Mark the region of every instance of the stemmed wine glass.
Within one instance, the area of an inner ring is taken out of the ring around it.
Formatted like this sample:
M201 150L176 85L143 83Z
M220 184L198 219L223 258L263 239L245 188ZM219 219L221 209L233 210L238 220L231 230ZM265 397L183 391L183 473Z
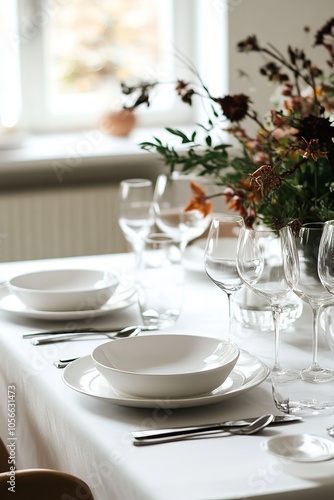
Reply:
M318 358L319 317L323 307L333 302L333 295L326 290L320 279L318 271L318 258L320 247L320 242L323 234L324 222L303 224L300 228L294 228L292 224L287 226L281 231L285 231L289 237L285 239L286 249L286 254L291 256L285 263L285 272L287 280L292 290L303 300L309 304L312 310L312 362L310 366L301 371L301 376L305 381L312 382L326 382L334 379L334 371L319 366Z
M324 225L323 231L319 247L318 266L318 271L320 279L325 288L332 294L334 294L334 220L328 220Z
M189 175L182 175L176 172L170 175L159 175L157 179L154 194L154 203L155 221L160 230L172 237L175 241L179 242L182 253L190 241L202 235L208 227L211 221L212 217L210 213L205 215L201 210L195 208L185 212L185 208L193 197L193 193L190 186L192 180L206 191L210 184L197 176L193 178Z
M284 272L282 246L282 239L279 233L273 230L260 230L241 228L239 235L237 251L237 268L240 276L247 286L251 289L258 295L268 300L272 311L275 337L275 359L271 375L281 382L292 380L299 378L299 374L292 370L283 369L280 362L280 317L283 307L285 298L290 291L290 287L286 280Z
M150 233L154 222L154 218L152 206L153 192L153 185L151 180L138 178L121 180L119 192L119 224L125 238L131 245L135 255L135 265L136 269L139 267L144 238Z
M237 215L222 215L220 216L215 216L212 220L206 242L204 257L204 264L205 270L210 279L222 290L226 293L228 300L229 319L228 336L228 340L230 340L233 315L232 310L233 298L235 294L242 286L242 281L237 270L236 256L238 235L240 228L244 227L244 221L242 217Z

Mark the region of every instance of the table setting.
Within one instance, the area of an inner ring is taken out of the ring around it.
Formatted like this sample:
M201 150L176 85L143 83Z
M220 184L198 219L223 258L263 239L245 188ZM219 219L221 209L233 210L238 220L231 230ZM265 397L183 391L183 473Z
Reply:
M17 392L17 467L59 467L86 478L97 498L168 498L197 499L234 498L238 496L292 498L296 491L304 498L311 498L316 492L326 498L331 487L333 474L334 362L331 340L331 305L333 301L333 222L306 224L297 229L291 224L278 231L265 228L247 228L241 215L208 213L206 223L185 238L187 224L180 214L181 231L177 233L175 222L171 233L159 232L159 225L153 228L155 192L145 218L139 208L141 196L137 193L130 205L137 208L127 213L127 224L137 230L130 253L2 264L4 283L0 289L2 380L2 393L6 398L6 387L13 386ZM273 316L273 328L251 327L238 319L234 305L235 296L245 286L268 303ZM302 312L286 324L280 321L291 292L307 303ZM206 231L195 255L196 265L190 266L183 262L190 242ZM1 414L1 438L6 442L9 438L5 415ZM196 482L199 464L208 472ZM245 485L241 490L236 471L244 477ZM251 473L249 463L239 458L253 456ZM267 470L264 483L258 472ZM101 463L108 473L100 473ZM135 187L147 184L141 179ZM190 205L190 211L202 212ZM124 478L131 477L131 487ZM143 201L147 210L146 193Z
M232 316L219 286L206 274L204 257L203 271L184 269L183 285L184 291L183 302L178 317L168 324L145 324L134 284L125 279L125 286L133 290L128 305L110 312L76 318L69 310L59 322L59 316L29 315L1 310L2 382L16 382L20 412L17 416L17 466L61 466L74 473L88 477L97 498L171 498L233 498L237 495L246 495L291 498L297 491L305 498L312 498L316 491L325 498L332 486L333 468L331 437L328 430L333 426L333 412L287 413L278 410L272 392L272 371L275 366L275 333L246 328ZM123 298L122 280L133 264L132 252L124 254L2 264L4 274L8 273L8 283L42 269L47 273L52 269L105 269L121 278L108 301ZM151 384L153 375L168 378L170 369L177 378L172 387L179 388L183 366L190 377L190 389L181 389L181 393L165 396L160 382L154 395L136 392L133 382L126 390L115 387L96 367L93 353L118 345L123 346L122 355L116 355L116 373L135 376L147 370ZM301 316L288 328L280 332L280 359L287 367L297 358L307 362L312 358L312 335L304 333L311 328L312 310L305 307ZM198 363L214 357L213 366L224 367L224 361L216 362L226 347L235 349L226 380L209 390L196 389L195 377L204 373ZM190 346L183 351L184 340L201 342L200 347L189 357ZM192 486L200 465L208 471ZM6 423L1 414L1 437L6 438ZM152 341L141 352L136 341ZM55 363L60 359L73 359L60 368ZM333 362L330 348L326 350L326 363ZM229 268L227 274L221 273L219 278L222 282L231 276ZM245 486L241 488L236 472L245 478ZM264 468L268 472L265 481L257 473ZM131 487L124 479L123 473L132 477ZM325 337L320 327L320 343L322 349ZM153 342L168 340L163 348ZM26 426L33 427L32 436L25 430ZM251 467L246 457L250 453L253 458ZM180 342L179 346L170 343L170 338ZM255 486L246 480L254 477ZM206 342L214 344L206 351ZM71 437L71 447L67 441L70 431ZM139 359L145 364L136 367ZM77 448L73 453L73 438ZM93 467L89 458L95 458ZM233 250L236 268L237 257ZM103 465L105 473L99 472Z
M176 89L182 100L191 105L192 99L205 97L209 103L208 122L201 127L204 139L200 155L197 131L189 136L179 130L167 130L182 142L182 153L158 138L142 143L141 148L161 154L170 171L153 181L140 178L122 180L119 190L119 223L130 253L0 264L4 283L0 290L1 399L5 402L0 411L0 436L4 442L13 442L16 467L45 467L62 469L87 481L96 500L170 500L295 499L332 498L334 483L334 306L333 135L322 72L317 72L303 52L289 48L287 59L271 45L264 47L253 36L238 44L239 52L262 52L292 74L291 81L279 67L262 68L262 74L280 83L279 106L262 120L245 94L214 97L196 72L197 85L179 80ZM228 119L230 132L240 145L239 155L230 157L227 144L217 142L213 132ZM250 118L259 129L253 139L239 123ZM58 296L80 296L76 304L67 307L69 297L59 305ZM329 50L319 31L315 43ZM332 19L323 29L326 34L333 24ZM135 102L149 102L149 94ZM95 275L89 286L87 272ZM218 207L223 198L225 211Z

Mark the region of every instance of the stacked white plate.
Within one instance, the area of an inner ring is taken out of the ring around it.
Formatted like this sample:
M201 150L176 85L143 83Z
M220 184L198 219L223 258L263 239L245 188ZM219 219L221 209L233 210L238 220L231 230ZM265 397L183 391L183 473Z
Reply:
M135 291L134 287L128 284L121 283L116 273L93 269L55 269L23 274L14 277L1 289L0 298L0 309L8 313L34 318L59 320L70 319L80 319L99 316L132 304Z

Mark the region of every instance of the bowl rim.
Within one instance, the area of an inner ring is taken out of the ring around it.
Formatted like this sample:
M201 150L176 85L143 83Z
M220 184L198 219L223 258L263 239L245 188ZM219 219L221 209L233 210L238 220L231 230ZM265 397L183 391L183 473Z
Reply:
M148 334L116 340L117 341L127 342L132 341L138 341L138 339L147 338L159 338L168 337L172 338L179 337L185 337L195 339L213 340L220 343L230 346L232 349L230 354L231 358L223 364L216 364L211 368L204 370L197 370L180 372L170 373L164 373L146 372L148 373L137 371L125 370L105 365L94 358L95 351L113 343L114 345L115 340L111 340L108 342L96 346L91 353L91 357L96 367L98 365L104 369L120 374L144 377L157 377L157 378L193 376L195 374L209 374L222 369L232 363L236 363L240 355L240 350L236 344L214 337L201 335L181 334L173 333L175 334Z
M80 268L71 268L69 269L64 268L60 269L55 269L34 271L20 274L14 276L7 281L7 285L11 290L19 292L50 294L69 294L93 292L99 292L118 285L120 281L116 272L114 271L105 271L98 269L88 268L90 269ZM74 272L94 272L101 273L102 276L101 281L103 281L103 276L107 276L111 278L110 281L105 281L105 285L98 288L89 288L55 289L57 290L48 289L32 288L14 284L13 281L18 278L35 275L48 274L48 273L55 274L63 272Z

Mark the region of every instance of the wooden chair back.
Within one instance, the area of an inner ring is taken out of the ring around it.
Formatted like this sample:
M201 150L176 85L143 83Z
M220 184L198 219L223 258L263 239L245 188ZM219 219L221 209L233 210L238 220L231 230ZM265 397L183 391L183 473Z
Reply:
M0 473L0 496L1 500L13 499L18 500L94 500L92 493L88 485L83 481L77 477L60 471L48 469L27 469L23 470L19 470L14 473L4 472Z

